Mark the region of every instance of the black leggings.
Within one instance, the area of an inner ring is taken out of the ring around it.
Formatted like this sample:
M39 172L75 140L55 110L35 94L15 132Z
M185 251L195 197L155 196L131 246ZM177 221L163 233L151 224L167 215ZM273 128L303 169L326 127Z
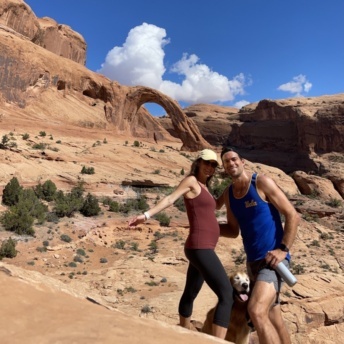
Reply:
M218 297L218 303L215 311L213 323L222 327L228 327L230 319L231 311L233 302L232 287L228 277L222 264L214 250L210 249L185 249L185 254L189 261L189 266L187 272L185 288L179 303L179 314L184 317L187 318L191 316L193 309L193 303L205 281Z

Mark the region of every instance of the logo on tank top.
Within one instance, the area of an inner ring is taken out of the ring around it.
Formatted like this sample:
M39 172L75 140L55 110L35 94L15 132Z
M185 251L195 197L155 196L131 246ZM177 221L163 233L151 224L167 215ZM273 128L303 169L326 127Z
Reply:
M249 208L252 207L257 206L257 202L253 200L249 201L245 201L245 208Z

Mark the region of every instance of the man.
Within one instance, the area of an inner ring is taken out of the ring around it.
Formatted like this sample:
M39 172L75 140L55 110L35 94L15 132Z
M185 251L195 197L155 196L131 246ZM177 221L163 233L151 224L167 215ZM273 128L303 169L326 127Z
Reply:
M288 268L290 257L289 250L294 242L300 217L285 195L272 179L266 176L249 173L245 169L245 162L234 148L228 147L222 150L221 156L224 168L232 179L232 183L217 200L217 208L221 207L225 202L227 210L227 224L220 224L221 235L228 237L236 237L241 233L247 258L247 267L248 273L254 285L248 306L249 315L257 332L260 344L291 344L290 337L283 320L279 303L279 294L281 287L281 279L274 269L281 260ZM285 219L284 229L281 221L280 214L284 215Z

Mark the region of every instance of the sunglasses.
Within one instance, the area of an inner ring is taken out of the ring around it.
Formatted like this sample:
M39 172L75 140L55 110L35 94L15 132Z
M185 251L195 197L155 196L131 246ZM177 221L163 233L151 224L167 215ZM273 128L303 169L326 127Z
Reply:
M210 166L215 169L216 167L217 169L218 164L215 162L214 162L207 160L203 160L203 162L206 166Z

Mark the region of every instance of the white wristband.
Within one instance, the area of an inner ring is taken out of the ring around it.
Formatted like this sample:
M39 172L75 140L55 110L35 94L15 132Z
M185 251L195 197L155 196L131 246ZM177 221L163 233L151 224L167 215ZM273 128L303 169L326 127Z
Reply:
M147 221L148 220L150 219L150 216L148 212L144 212L144 215Z

